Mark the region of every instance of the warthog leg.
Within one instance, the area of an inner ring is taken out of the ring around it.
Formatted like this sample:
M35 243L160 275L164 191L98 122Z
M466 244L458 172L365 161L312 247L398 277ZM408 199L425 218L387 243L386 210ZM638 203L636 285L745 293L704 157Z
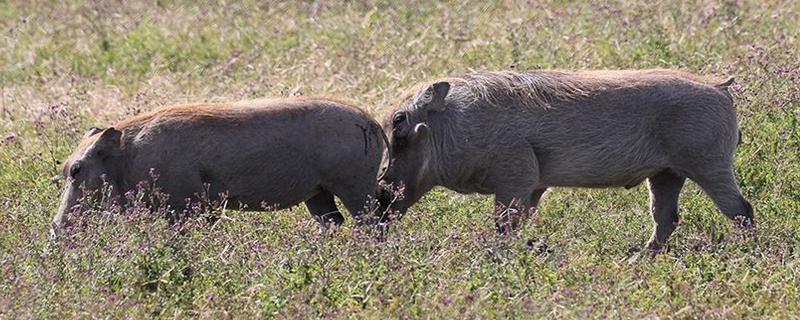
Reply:
M678 201L680 192L684 184L686 178L678 175L669 170L667 170L648 178L648 187L650 191L650 205L651 213L655 223L654 231L646 247L654 252L658 252L662 250L664 245L669 237L675 229L679 221L678 208Z
M537 209L542 198L542 197L547 190L547 188L540 188L542 189L537 189L533 191L530 198L530 202L529 204L532 208Z
M377 180L374 184L356 183L351 183L343 182L331 187L331 191L338 197L356 221L358 223L368 222L371 223L376 221L371 220L373 214L377 203L377 193L378 187ZM365 181L375 181L374 176L378 174L373 174L372 177L365 177L356 181L360 182ZM367 216L362 215L367 214Z
M512 148L502 157L497 157L504 160L495 163L491 169L487 181L490 188L495 190L495 197L496 209L494 213L498 232L507 233L520 227L526 221L532 210L534 201L536 205L545 189L537 189L539 178L539 172L538 161L532 148L527 147Z
M528 201L521 198L500 196L498 195L495 200L495 208L494 212L495 224L498 232L502 234L507 234L521 227L529 215L531 208Z
M321 224L326 225L331 223L335 225L340 225L344 222L344 218L336 206L333 194L324 190L319 193L305 202L308 209Z
M755 225L753 209L749 202L743 196L737 184L732 170L727 170L723 172L711 173L695 177L691 177L705 192L710 197L721 212L729 218L737 222L738 226L748 228Z

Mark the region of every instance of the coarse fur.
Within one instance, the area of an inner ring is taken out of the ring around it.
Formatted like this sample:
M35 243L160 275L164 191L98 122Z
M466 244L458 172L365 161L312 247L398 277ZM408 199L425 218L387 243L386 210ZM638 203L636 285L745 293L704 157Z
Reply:
M395 160L382 183L403 184L406 194L393 205L402 213L432 187L440 185L462 193L494 194L498 204L504 207L515 205L525 208L537 205L540 197L548 187L633 187L648 179L656 228L648 245L651 250L659 251L678 222L677 207L678 194L686 177L699 184L726 216L740 219L744 225L753 225L752 209L740 192L733 175L733 157L740 136L732 98L726 89L734 80L722 81L671 70L578 71L541 71L524 72L485 72L441 79L419 85L402 95L384 119L383 126L388 135ZM515 228L523 215L498 218L498 228Z
M305 202L311 212L321 221L343 222L343 218L335 206L333 195L338 196L353 216L359 214L378 188L376 179L386 143L381 127L363 110L345 103L326 98L286 98L215 104L194 104L163 107L120 121L111 128L103 130L92 128L65 163L64 172L67 181L59 209L53 221L55 232L65 224L69 211L80 198L81 188L95 190L102 184L102 178L113 187L116 195L134 189L139 181L151 181L151 170L158 175L156 186L169 196L168 203L173 210L183 210L189 201L220 200L220 194L226 194L227 208L247 210L279 209Z

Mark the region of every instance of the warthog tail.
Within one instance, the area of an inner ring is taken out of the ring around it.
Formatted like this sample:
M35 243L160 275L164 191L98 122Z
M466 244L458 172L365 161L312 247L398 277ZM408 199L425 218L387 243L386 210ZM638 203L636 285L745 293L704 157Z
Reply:
M722 90L728 97L732 99L729 92L728 91L729 86L731 86L735 81L735 77L731 76L721 83L716 85L716 87ZM742 134L741 129L736 130L738 131L737 146L741 145L742 141Z
M738 129L738 134L737 147L742 144L742 133L741 129Z
M730 77L722 83L717 85L716 86L723 89L726 89L735 82L735 78L732 76Z

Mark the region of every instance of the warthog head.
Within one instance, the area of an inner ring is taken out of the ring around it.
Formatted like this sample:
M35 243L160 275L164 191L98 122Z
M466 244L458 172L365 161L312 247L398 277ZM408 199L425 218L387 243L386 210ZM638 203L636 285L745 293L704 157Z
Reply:
M401 215L430 189L437 184L436 169L438 165L436 157L438 145L433 136L435 130L432 130L428 123L431 118L439 116L445 109L445 99L450 89L450 84L446 82L438 82L419 90L413 91L403 97L392 112L385 117L382 126L388 137L393 160L382 179L381 184L391 186L402 192L402 196L398 197L387 191L382 192L380 203L385 207L390 205L392 210L397 210Z
M78 201L83 197L84 192L92 192L96 195L105 182L109 182L113 186L111 179L115 178L115 169L119 161L121 132L113 128L102 130L97 128L93 128L88 131L75 151L65 162L63 173L65 178L64 188L61 197L59 207L53 219L51 233L54 237L59 235L61 229L69 223L68 218L71 211L80 209Z

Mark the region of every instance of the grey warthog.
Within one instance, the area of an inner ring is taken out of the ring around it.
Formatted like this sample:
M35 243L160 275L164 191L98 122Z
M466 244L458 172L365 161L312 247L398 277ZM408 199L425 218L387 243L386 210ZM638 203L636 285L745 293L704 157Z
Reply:
M374 198L378 189L377 177L387 140L379 124L364 111L341 102L320 98L293 98L286 99L248 101L226 104L202 104L169 106L123 120L110 128L90 130L64 165L66 181L58 210L52 222L54 235L67 223L68 213L78 202L84 190L98 190L105 180L116 195L134 189L139 181L149 181L151 169L159 175L157 186L168 197L167 204L174 210L186 209L187 201L216 200L224 193L228 208L262 211L265 207L281 209L304 202L311 213L322 222L342 223L344 219L334 203L334 195L338 196L354 217L363 211L370 197Z
M733 158L739 139L736 114L727 88L734 80L716 81L685 73L666 70L645 70L641 71L592 71L582 72L548 71L475 73L421 84L402 95L396 105L384 119L383 127L388 135L394 160L384 177L382 184L403 184L404 196L391 205L402 214L432 187L440 185L462 193L494 194L499 207L535 208L547 187L635 187L647 178L651 197L651 209L656 227L646 248L660 251L679 221L677 209L679 193L687 177L698 184L724 214L746 226L753 225L753 209L740 192L734 177ZM498 229L515 228L524 214L502 214L497 220ZM389 201L385 192L381 201L386 206Z

